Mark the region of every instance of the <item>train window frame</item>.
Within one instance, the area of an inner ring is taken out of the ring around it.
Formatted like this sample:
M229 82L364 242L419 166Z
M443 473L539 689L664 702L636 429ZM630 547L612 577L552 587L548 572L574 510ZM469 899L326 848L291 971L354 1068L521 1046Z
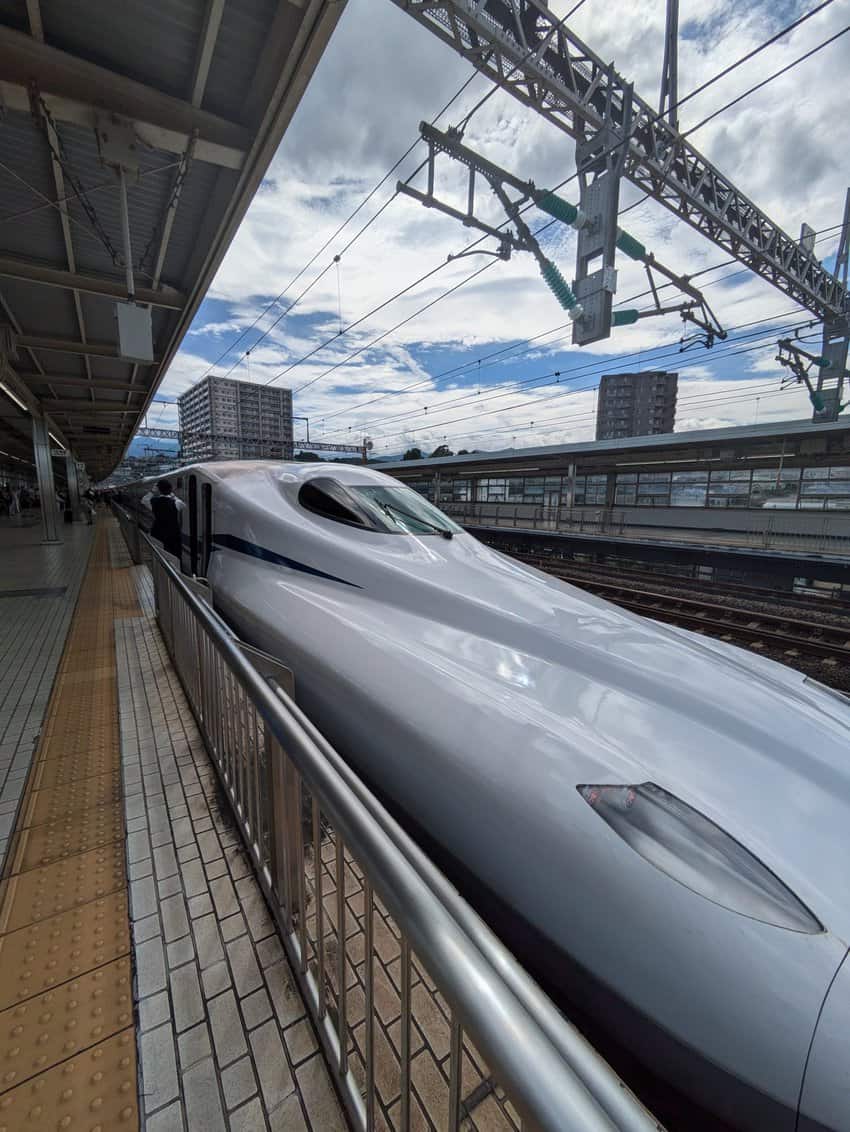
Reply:
M190 575L198 577L198 508L197 477L194 473L188 476L188 502L189 524L189 559Z
M362 512L358 514L356 506L350 505L354 502L339 481L324 476L307 479L298 490L298 502L305 510L327 520L337 522L360 529L376 531L380 529L372 522L370 517ZM332 508L323 506L320 499L310 498L315 495L323 497L333 504Z

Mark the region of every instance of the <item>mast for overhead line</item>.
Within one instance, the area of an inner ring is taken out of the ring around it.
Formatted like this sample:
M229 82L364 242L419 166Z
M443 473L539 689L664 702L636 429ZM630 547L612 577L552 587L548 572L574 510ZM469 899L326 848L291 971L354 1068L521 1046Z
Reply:
M665 43L659 109L659 114L666 119L672 129L678 130L678 116L676 110L678 103L678 23L679 7L678 0L667 0Z
M508 261L513 251L526 251L534 255L544 280L576 326L587 324L587 306L593 304L602 289L606 266L586 276L584 282L593 284L593 289L584 293L577 283L575 294L554 263L546 256L521 215L532 203L557 221L577 229L579 240L579 257L586 256L595 249L599 225L580 208L549 190L538 189L532 181L524 181L462 144L458 130L442 131L423 121L419 129L428 146L426 191L422 192L403 182L398 182L397 191L497 239L500 245L496 251L470 250L448 258L485 254ZM676 312L700 333L682 339L681 350L698 342L710 348L716 338L725 339L726 335L700 291L692 285L687 277L678 275L655 259L638 240L615 225L605 243L604 254L612 261L616 249L645 266L654 307L643 310L622 310L612 314L610 309L612 290L606 292L602 302L607 304L607 326L626 326L648 317ZM468 169L466 212L434 196L436 157L442 153ZM513 228L495 227L476 215L476 190L482 179L496 196ZM689 297L685 302L662 307L655 278L657 273ZM607 199L608 190L595 181L597 204ZM612 171L602 169L603 176Z
M818 370L816 391L821 407L813 400L814 407L813 420L835 420L841 411L844 379L847 373L848 349L850 345L850 306L845 304L844 313L824 318L821 355L825 363ZM847 189L843 219L835 265L834 273L846 292L848 283L848 251L850 247L850 188Z
M612 240L611 190L602 202L596 202L599 163L607 160L607 149L615 145L623 151L622 175L766 280L827 322L845 315L848 289L753 203L617 73L554 16L542 0L392 0L454 49L491 80L579 142L582 158L577 162L587 185L578 206L605 228L599 243ZM602 336L603 324L587 328L586 342ZM575 290L578 295L582 281L581 249ZM607 317L603 302L600 319Z

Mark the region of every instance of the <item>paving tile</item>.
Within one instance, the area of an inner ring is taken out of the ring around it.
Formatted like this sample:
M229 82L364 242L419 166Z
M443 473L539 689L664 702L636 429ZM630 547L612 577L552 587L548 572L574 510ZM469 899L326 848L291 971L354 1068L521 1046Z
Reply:
M230 1110L240 1105L257 1092L257 1085L250 1057L246 1056L225 1069L221 1075L221 1081L226 1107Z
M211 1055L212 1049L208 1026L204 1022L181 1034L178 1039L178 1046L181 1069L183 1073L189 1068Z
M189 1069L183 1076L183 1087L189 1127L193 1132L226 1132L227 1127L223 1113L219 1094L216 1070L212 1058L207 1058Z
M256 946L256 951L261 967L266 968L284 957L284 950L279 938L275 934L259 941Z
M250 1033L251 1046L265 1104L269 1110L275 1108L295 1087L275 1021L271 1019Z
M145 1132L185 1132L185 1124L181 1104L179 1099L148 1118L145 1122Z
M311 1128L323 1132L347 1132L345 1122L336 1095L332 1086L322 1057L318 1054L296 1070L296 1078L301 1096L306 1107Z
M166 950L167 964L170 969L181 966L195 958L195 953L191 935L187 935L166 946Z
M160 906L164 937L167 942L171 942L189 933L189 926L184 899L181 893L169 897L161 901Z
M137 944L156 935L160 934L161 929L159 917L156 913L152 915L138 920L133 925L133 938Z
M161 939L157 936L143 942L136 947L136 965L137 985L139 998L143 998L148 995L164 989L166 985L165 963Z
M204 894L190 898L188 902L189 915L193 919L213 912L213 904L208 894Z
M269 1124L271 1132L309 1132L305 1121L299 1096L295 1093L284 1100L269 1116ZM313 1132L321 1132L316 1127Z
M237 993L241 999L262 986L262 979L251 942L248 936L244 935L228 944L226 950Z
M228 917L220 922L220 928L222 937L226 943L247 932L247 926L241 913L237 913Z
M170 979L175 1029L179 1033L201 1021L204 1017L204 1006L195 963L189 963L171 972Z
M284 1038L290 1058L296 1065L315 1052L318 1048L310 1022L305 1018L291 1026L284 1031Z
M153 878L149 876L130 883L130 912L132 920L137 920L152 914L157 911L157 894Z
M173 1034L170 1024L165 1024L142 1034L139 1046L141 1066L144 1107L146 1113L153 1112L178 1095L178 1085Z
M203 865L200 860L188 860L181 864L180 868L185 892L188 897L197 896L208 891Z
M271 1003L265 989L262 988L243 999L240 1004L246 1028L251 1030L270 1017L273 1013Z
M230 1114L229 1121L230 1132L266 1132L268 1126L259 1099L256 1098ZM300 1132L295 1125L292 1130L286 1129L286 1132ZM321 1132L317 1128L316 1132Z
M224 1067L246 1052L247 1048L235 997L232 991L229 990L208 1002L208 1011L217 1060L220 1066ZM283 1056L283 1051L281 1046L281 1056Z
M224 953L221 942L215 915L211 914L199 918L193 921L192 926L199 965L203 969L224 959Z
M202 972L202 982L205 999L209 999L216 996L231 985L230 972L226 962L222 960Z
M228 875L226 875L211 880L209 887L218 917L222 920L240 910L233 884Z
M286 962L281 962L268 968L264 973L267 986L280 1026L285 1027L305 1015L305 1008L299 992Z
M168 995L164 990L143 1000L139 1004L139 1020L141 1031L151 1029L170 1019L171 1013L171 1008Z

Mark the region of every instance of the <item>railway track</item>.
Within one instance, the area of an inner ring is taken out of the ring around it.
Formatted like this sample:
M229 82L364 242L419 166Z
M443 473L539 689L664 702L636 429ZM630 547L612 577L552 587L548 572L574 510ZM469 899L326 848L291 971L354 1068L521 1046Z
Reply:
M677 595L636 585L633 579L619 581L598 579L542 561L539 568L640 614L731 641L746 642L751 648L800 656L815 656L845 663L850 662L850 621L845 625L811 621L779 607L775 613L724 604L721 598ZM778 596L770 590L774 601Z
M684 575L644 571L628 568L618 570L609 566L588 566L568 560L547 556L513 553L511 556L537 568L580 584L587 580L592 582L599 578L618 582L626 578L637 584L669 586L691 591L702 589L719 599L725 596L761 602L779 603L783 606L816 611L850 619L850 597L799 593L749 585L744 583L706 581Z

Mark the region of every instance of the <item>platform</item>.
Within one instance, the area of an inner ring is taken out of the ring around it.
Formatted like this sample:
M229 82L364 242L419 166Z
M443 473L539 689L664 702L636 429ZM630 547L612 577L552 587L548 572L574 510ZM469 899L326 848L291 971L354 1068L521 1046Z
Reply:
M233 1132L341 1132L346 1126L286 958L218 789L217 781L155 623L147 568L132 566L115 522L102 516L97 526L64 528L60 546L41 546L39 526L0 527L0 647L2 651L2 793L0 827L8 841L0 902L0 1130L55 1129Z
M789 578L802 577L847 585L850 556L845 552L821 552L808 550L800 543L768 548L748 543L745 538L724 540L706 532L682 538L682 534L657 530L651 532L558 530L527 526L468 522L464 527L478 538L497 547L521 542L536 547L581 554L594 554L646 561L701 566Z

